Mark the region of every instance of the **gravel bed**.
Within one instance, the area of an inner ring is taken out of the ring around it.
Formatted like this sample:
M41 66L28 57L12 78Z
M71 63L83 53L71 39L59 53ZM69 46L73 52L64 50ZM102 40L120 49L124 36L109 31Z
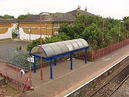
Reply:
M94 94L91 96L89 97L110 97L115 90L121 85L124 79L128 76L129 72L129 66L128 66L123 70L121 71L123 72L121 72L116 76L112 79L111 80L110 82L105 85L103 85L105 86L100 89L98 90L100 91L98 91ZM115 97L115 96L114 95L114 97Z

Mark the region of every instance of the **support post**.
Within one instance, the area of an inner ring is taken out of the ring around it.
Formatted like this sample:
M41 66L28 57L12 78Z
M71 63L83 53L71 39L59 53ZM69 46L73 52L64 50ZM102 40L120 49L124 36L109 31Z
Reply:
M74 55L70 54L70 69L73 70L73 56Z
M54 62L55 67L57 65L57 61L55 57Z
M43 65L43 60L41 56L41 73L40 71L41 75L40 73L41 77L41 79L42 81L44 77L43 74L43 67L44 63Z
M86 65L87 62L87 50L85 48L84 53L84 59Z
M53 67L52 60L51 58L50 65L50 79L53 79Z
M36 59L34 55L34 65L33 63L34 74L36 71Z

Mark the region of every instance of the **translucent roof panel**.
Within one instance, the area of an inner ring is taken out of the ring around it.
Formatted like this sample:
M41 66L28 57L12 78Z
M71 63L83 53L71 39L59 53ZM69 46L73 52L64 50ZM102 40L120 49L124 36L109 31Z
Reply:
M40 56L45 56L46 54L41 46L40 45L38 46L32 47L34 48L30 51L33 52L33 54Z
M87 41L86 41L83 39L73 39L75 40L70 40L58 42L46 44L41 45L43 46L40 45L33 48L32 47L31 53L33 54L37 54L35 55L41 56L48 57L60 54L71 51L82 48L87 47L88 47L88 45Z

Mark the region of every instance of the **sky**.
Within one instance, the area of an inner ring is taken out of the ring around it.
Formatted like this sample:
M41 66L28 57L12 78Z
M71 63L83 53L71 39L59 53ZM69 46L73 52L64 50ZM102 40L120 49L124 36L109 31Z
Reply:
M121 19L126 16L129 16L129 0L0 0L0 15L2 15L7 14L12 15L16 17L22 14L30 13L34 14L38 14L42 12L67 12L75 9L79 6L77 5L81 6L82 11L83 10L87 7L88 12L105 17L110 17L118 19Z

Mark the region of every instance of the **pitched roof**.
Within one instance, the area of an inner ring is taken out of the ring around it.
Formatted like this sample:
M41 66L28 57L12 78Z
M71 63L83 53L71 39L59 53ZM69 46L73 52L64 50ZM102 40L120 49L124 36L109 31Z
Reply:
M77 9L72 11L66 12L73 15L74 16L76 16L78 14L86 14L84 15L88 14L92 14L88 12L83 10Z
M64 13L51 13L43 12L38 15L36 15L28 16L27 18L20 20L19 21L19 22L69 22L73 21L75 17L78 13L83 14L92 14L90 13L89 12L78 9L68 12ZM41 17L41 21L40 21L40 17Z
M0 23L13 23L17 21L14 19L6 19L0 18Z

